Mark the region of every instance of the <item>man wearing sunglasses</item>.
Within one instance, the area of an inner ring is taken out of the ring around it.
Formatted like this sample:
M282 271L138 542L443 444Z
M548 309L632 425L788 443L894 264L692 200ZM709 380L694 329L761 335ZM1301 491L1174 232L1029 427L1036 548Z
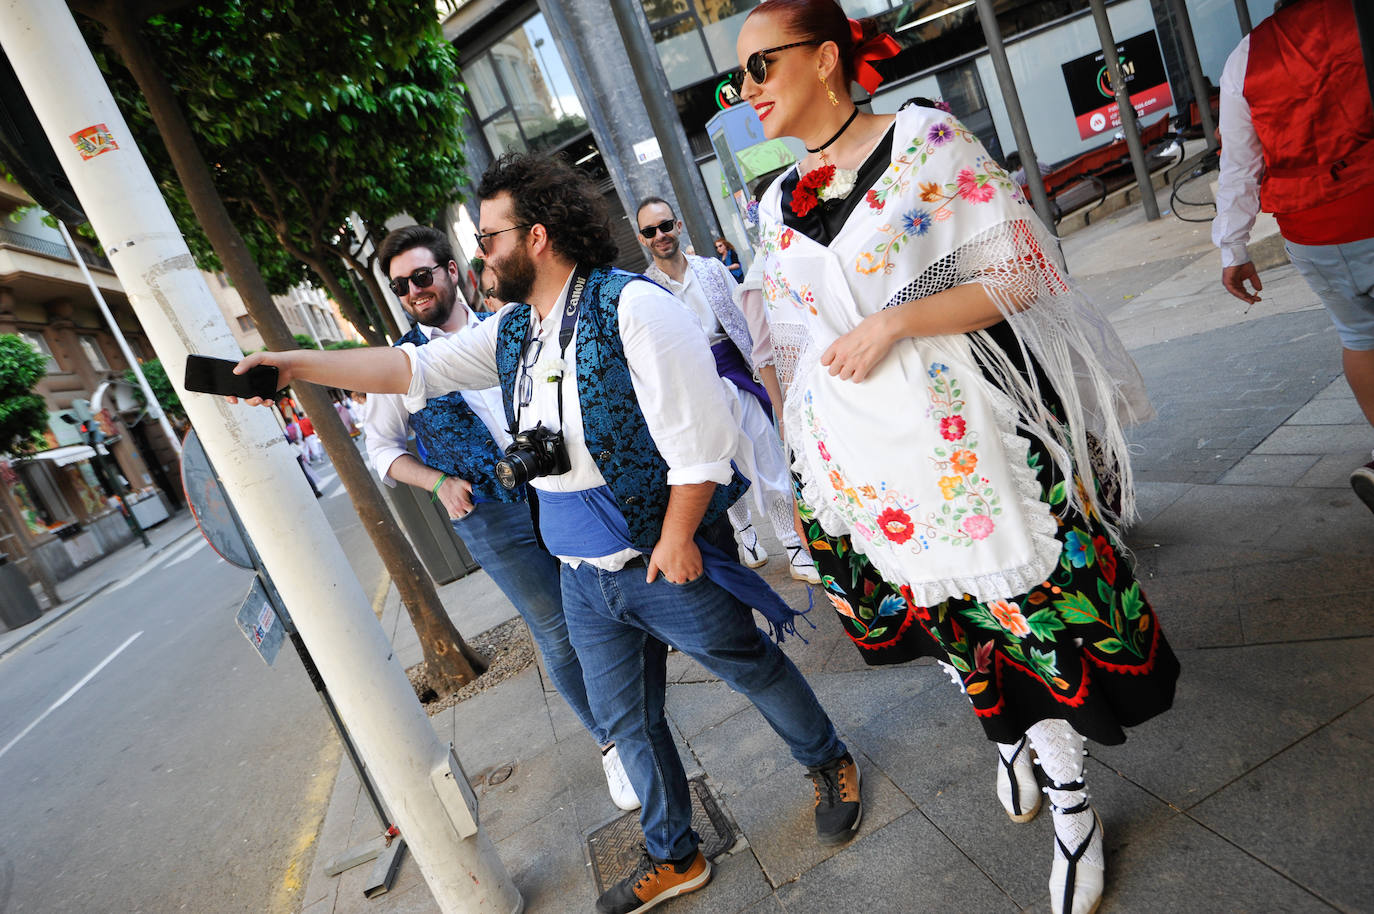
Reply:
M448 511L458 537L524 618L554 684L601 747L603 766L612 798L622 810L640 806L613 744L591 714L580 661L569 642L558 579L558 562L537 543L523 489L507 490L496 481L495 464L512 440L505 427L500 389L494 387L482 390L457 390L430 399L413 414L397 394L378 394L370 397L365 431L369 459L387 486L402 482L426 491ZM411 225L388 234L379 248L379 262L406 312L418 323L399 341L416 346L474 331L482 320L459 300L457 292L458 269L445 234L427 226ZM407 440L413 429L419 457L407 452Z
M414 348L254 353L236 367L240 373L260 363L276 365L282 385L301 380L401 393L411 404L461 388L500 384L507 421L523 432L539 427L562 438L561 470L530 473L543 541L562 560L560 575L569 635L582 663L590 706L616 744L642 806L645 851L634 871L597 899L600 914L629 914L706 885L712 873L692 826L689 786L665 713L667 644L672 644L753 703L815 783L814 813L818 839L832 845L852 839L861 821L858 768L805 679L777 645L756 627L755 608L780 632L789 627L796 613L737 559L725 511L747 486L731 464L740 436L699 322L665 290L642 277L609 268L617 253L603 199L588 178L556 157L506 155L489 168L478 187L486 261L499 297L512 303L473 331Z
M821 580L793 525L794 504L789 470L778 435L772 423L773 403L780 395L766 334L760 333L765 345L757 347L746 316L740 306L741 288L721 261L686 253L681 246L682 222L676 218L670 204L660 197L649 197L640 202L637 211L640 242L653 257L646 275L670 291L694 313L708 336L718 374L731 382L740 407L741 426L749 452L741 455L749 465L742 470L752 481L753 506L771 522L774 533L787 552L791 577L815 585ZM742 498L727 512L739 544L741 560L750 567L759 567L767 561L767 554L752 523L749 505Z

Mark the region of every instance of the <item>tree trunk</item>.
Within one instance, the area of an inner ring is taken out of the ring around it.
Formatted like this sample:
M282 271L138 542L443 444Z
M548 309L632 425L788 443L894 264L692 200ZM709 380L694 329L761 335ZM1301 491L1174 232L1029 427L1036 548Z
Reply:
M345 256L343 260L346 265L352 266L355 277L355 282L359 282L363 285L362 292L370 297L379 314L387 333L392 336L392 340L398 340L404 333L398 326L381 286L372 270L360 264L351 264Z
M434 583L399 528L363 460L323 388L304 383L294 389L301 404L314 421L314 425L406 607L421 643L431 685L442 695L456 690L486 669L486 660L466 644L439 600ZM269 347L278 350L297 348L240 233L232 223L169 83L156 65L140 33L140 22L127 17L119 4L101 4L97 13L89 13L106 28L106 39L137 81L197 218Z
M343 286L335 268L334 255L325 251L314 251L308 264L325 284L331 295L337 298L347 295L347 291ZM392 341L399 340L402 334L388 308L381 306L379 310L380 321L379 330L391 337ZM372 345L385 345L385 339L377 343L368 342ZM357 311L351 304L351 299L347 299L350 303L350 310ZM367 277L375 282L375 277Z

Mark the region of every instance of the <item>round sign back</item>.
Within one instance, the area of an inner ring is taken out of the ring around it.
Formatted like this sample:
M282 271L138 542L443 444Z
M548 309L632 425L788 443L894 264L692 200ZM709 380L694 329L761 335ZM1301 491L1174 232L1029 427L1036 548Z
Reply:
M251 552L236 522L227 497L194 430L190 430L183 441L182 464L182 480L187 502L202 534L213 549L226 561L239 567L251 570L255 568Z

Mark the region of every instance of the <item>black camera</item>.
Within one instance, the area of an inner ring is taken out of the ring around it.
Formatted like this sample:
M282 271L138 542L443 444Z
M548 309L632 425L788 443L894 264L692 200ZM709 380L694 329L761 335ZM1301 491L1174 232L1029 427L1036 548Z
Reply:
M540 423L535 428L516 434L512 442L505 450L505 457L496 463L495 471L498 480L506 489L513 489L535 478L566 473L570 470L570 461L561 432L546 428Z

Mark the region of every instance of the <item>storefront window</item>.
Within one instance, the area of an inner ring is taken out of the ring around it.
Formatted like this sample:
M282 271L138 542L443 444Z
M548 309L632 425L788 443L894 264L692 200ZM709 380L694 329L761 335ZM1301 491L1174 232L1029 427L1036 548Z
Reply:
M558 148L587 130L586 118L543 16L538 14L464 66L464 78L483 132L495 153L550 150Z

